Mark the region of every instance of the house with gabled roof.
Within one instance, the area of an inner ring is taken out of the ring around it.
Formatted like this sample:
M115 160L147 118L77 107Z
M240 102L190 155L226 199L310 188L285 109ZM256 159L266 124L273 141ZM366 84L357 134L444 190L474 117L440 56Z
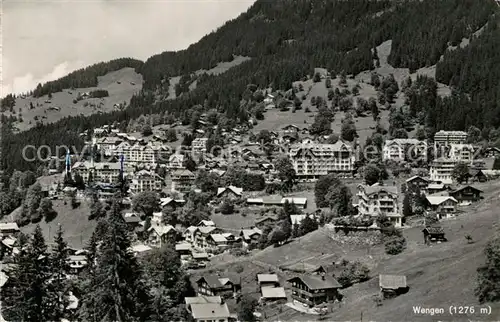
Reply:
M406 184L409 189L410 189L413 187L422 190L426 189L428 185L430 182L431 181L427 179L417 175L416 176L412 176L412 177L406 180Z
M186 307L187 312L191 312L191 305L196 304L221 304L223 303L223 299L219 296L197 296L193 297L185 297L184 299Z
M196 280L197 290L197 294L200 296L220 296L223 298L227 298L234 297L237 293L241 291L241 277L231 274L223 276L219 276L215 274L208 274L210 275L205 275Z
M393 275L379 274L379 283L380 291L384 298L388 298L404 293L408 289L407 285L406 276L402 275Z
M190 304L192 319L196 322L205 322L212 321L223 322L227 322L233 320L235 321L228 308L227 303L220 304L218 303L205 303L201 304Z
M476 202L480 200L481 198L482 190L475 188L469 185L468 185L466 186L465 186L449 192L449 195L454 198L460 203L467 202Z
M166 243L169 241L175 241L177 236L177 232L173 226L169 225L152 225L148 230L148 243L153 246L161 247L161 245Z
M260 288L269 287L276 287L280 286L279 278L277 274L257 274L256 276L257 282Z
M203 226L201 227L197 227L197 228L194 232L194 246L204 249L210 246L207 241L207 238L212 234L222 233L222 230L216 227L212 226L208 226L208 227Z
M338 290L342 287L335 278L327 276L301 275L292 278L288 280L292 287L292 299L307 306L312 307L326 302L330 302L339 299L339 294Z
M241 198L243 190L243 188L241 188L230 185L231 186L225 187L219 187L217 193L217 197L219 198L223 198L237 199Z
M256 246L257 245L262 234L262 230L256 227L249 229L241 229L239 235L242 240L242 246L246 248L252 248Z
M458 201L454 198L450 196L443 196L430 195L426 196L426 201L427 209L434 211L438 213L452 213L456 211L456 207L458 203Z

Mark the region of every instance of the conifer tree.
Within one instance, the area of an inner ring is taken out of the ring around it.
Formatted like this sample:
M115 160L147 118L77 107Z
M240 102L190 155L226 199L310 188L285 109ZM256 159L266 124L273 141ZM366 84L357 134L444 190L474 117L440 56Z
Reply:
M90 281L86 281L89 287L86 291L82 300L82 306L79 313L80 319L88 321L145 321L149 319L150 313L150 294L142 279L142 270L137 260L129 249L131 244L125 224L120 216L120 206L118 199L113 202L111 213L104 224L102 238L96 256L96 263L95 272L89 277Z
M53 305L53 313L52 320L56 320L58 321L65 316L66 309L69 304L69 292L67 279L67 275L69 274L70 270L68 254L68 247L66 242L63 237L63 231L60 225L54 239L55 246L54 244L50 258L51 270L52 276L49 289L53 294L55 301Z
M8 285L2 290L2 300L3 308L2 312L8 320L15 321L48 321L52 320L53 312L53 305L55 299L49 290L48 285L51 276L50 271L49 257L47 251L47 246L44 239L41 228L37 224L31 240L28 244L24 236L20 236L20 250L15 259L16 267L11 274Z

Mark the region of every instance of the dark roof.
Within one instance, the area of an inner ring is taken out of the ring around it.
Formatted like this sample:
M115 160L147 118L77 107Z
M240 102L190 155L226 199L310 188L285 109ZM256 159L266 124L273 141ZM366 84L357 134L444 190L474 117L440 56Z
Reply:
M292 278L288 280L289 282L295 280L300 280L305 284L306 284L309 289L313 290L326 289L337 288L341 288L341 286L337 280L331 277L327 276L324 277L324 279L320 277L305 275L301 275L303 276L297 276Z
M256 225L257 224L264 222L268 220L275 221L277 221L277 218L272 216L265 216L255 221Z
M466 186L461 188L460 188L450 192L450 194L458 192L463 190L469 188L478 192L482 193L483 191L479 189L473 187L469 185Z
M200 281L205 280L207 284L208 284L210 288L220 288L224 286L227 282L231 282L233 284L238 285L240 284L239 279L238 277L231 274L230 274L226 276L222 276L220 277L215 274L211 274L209 275L205 275L199 278L196 282L198 284Z

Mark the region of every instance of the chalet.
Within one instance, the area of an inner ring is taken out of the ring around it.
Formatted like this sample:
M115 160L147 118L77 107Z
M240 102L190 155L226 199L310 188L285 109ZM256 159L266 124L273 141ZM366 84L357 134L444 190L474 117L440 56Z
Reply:
M487 180L487 175L484 173L482 169L471 169L469 172L469 178L474 182L486 182Z
M495 158L500 157L500 149L496 147L492 147L485 149L483 153L481 154L485 157L490 158Z
M406 280L406 276L394 275L385 275L379 274L379 284L380 290L384 298L388 298L404 293L408 289Z
M217 195L217 197L222 198L228 198L233 200L241 198L243 190L244 189L237 187L233 186L230 186L226 187L218 188Z
M233 320L228 307L226 302L222 304L216 303L205 303L201 304L191 304L190 306L191 314L193 321L198 322L210 322L208 321L227 322Z
M284 287L262 287L261 290L261 302L281 301L286 302L287 298Z
M19 234L20 230L17 224L18 223L12 222L8 223L0 223L0 236L15 236L18 232Z
M419 176L414 176L406 180L406 184L409 189L414 188L418 188L422 190L423 190L428 187L429 181L429 180Z
M76 275L77 274L81 272L87 265L87 257L84 255L72 255L68 257L68 258L70 270L71 273Z
M242 240L242 246L246 248L250 248L250 249L256 246L257 245L262 234L261 230L255 227L251 229L243 229L241 230L239 235Z
M149 236L148 237L148 242L150 245L157 246L161 247L161 245L170 241L175 241L177 234L177 232L173 226L169 225L164 226L160 226L154 225L149 228L148 231Z
M206 243L207 247L212 249L215 250L215 249L224 250L229 248L240 239L236 238L233 234L229 233L217 233L215 234L210 234L206 239Z
M262 230L267 226L271 226L275 224L278 220L276 216L264 216L255 221L255 225L258 229Z
M220 296L224 298L230 298L235 296L241 289L241 279L234 276L221 277L217 275L204 275L196 281L197 289L197 294L200 296Z
M339 294L338 289L342 287L335 278L323 276L323 277L303 275L301 276L294 277L288 280L292 286L292 299L310 307L326 302L334 301L339 298Z
M194 245L199 248L203 249L210 246L207 242L207 238L212 234L220 233L222 232L220 229L213 226L208 226L210 227L197 227L196 231L194 233Z
M176 252L182 257L183 256L187 256L191 255L192 248L190 244L188 243L179 243L181 244L176 244L175 247Z
M445 191L449 188L448 187L446 184L442 183L430 183L425 190L426 190L426 193L430 195L433 194Z
M187 312L191 312L191 305L196 304L211 304L209 303L216 304L222 304L223 302L222 298L219 296L197 296L193 297L185 297L184 299Z
M130 247L130 251L135 255L133 256L137 256L148 253L149 252L153 249L152 248L146 245L142 244L138 244Z
M271 287L279 287L280 285L279 279L277 274L257 274L256 278L259 286L260 288Z
M428 226L422 230L422 232L424 236L424 243L426 244L430 244L431 242L438 241L446 241L445 234L443 228L438 226Z
M139 214L135 213L126 213L122 214L122 216L123 219L129 228L133 229L137 227L141 221Z
M479 201L481 199L481 195L483 191L480 190L471 186L467 185L467 186L457 189L453 191L449 192L449 195L454 198L460 203L475 202Z
M199 263L204 262L209 260L209 257L207 253L205 252L196 252L192 250L191 253L191 257L192 257L194 261L199 262Z
M8 237L4 237L1 241L0 250L9 255L14 255L18 252L18 248L14 246L16 246L17 240L15 237L11 236L6 236Z
M458 201L454 198L450 196L426 196L426 201L428 209L432 211L435 211L439 213L451 213L455 212Z
M196 231L198 227L194 226L190 226L183 232L182 236L185 241L190 242L194 242L194 236Z
M198 225L198 227L215 227L215 223L213 221L209 220L202 220Z
M285 133L298 133L300 130L301 129L297 126L292 124L290 124L283 127L282 130Z

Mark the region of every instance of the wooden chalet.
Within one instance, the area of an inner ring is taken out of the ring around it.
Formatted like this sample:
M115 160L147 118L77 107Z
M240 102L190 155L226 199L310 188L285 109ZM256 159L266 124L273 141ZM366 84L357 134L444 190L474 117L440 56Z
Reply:
M405 293L408 289L406 278L406 276L402 275L387 275L379 274L379 284L380 290L384 298L388 298L396 296Z
M429 244L432 242L443 241L447 241L443 228L439 226L431 226L427 227L422 230L424 237L424 242L425 244Z
M258 283L259 287L263 288L266 287L276 287L280 286L280 284L279 279L277 274L257 274L256 278Z
M241 291L241 281L239 277L233 276L221 277L214 274L206 275L199 278L196 282L197 288L197 292L198 296L220 296L224 298L230 298L236 296L237 293Z
M288 280L292 286L292 299L307 306L312 307L327 302L334 301L340 298L338 290L342 287L337 280L331 277L323 276L315 276L303 275L294 277Z
M424 178L420 176L414 176L406 180L406 184L409 190L410 189L411 191L411 188L418 188L422 190L426 189L430 182L429 180Z
M473 187L469 185L466 186L453 191L449 192L449 195L456 199L459 203L468 202L476 202L480 200L481 199L481 195L483 191Z

